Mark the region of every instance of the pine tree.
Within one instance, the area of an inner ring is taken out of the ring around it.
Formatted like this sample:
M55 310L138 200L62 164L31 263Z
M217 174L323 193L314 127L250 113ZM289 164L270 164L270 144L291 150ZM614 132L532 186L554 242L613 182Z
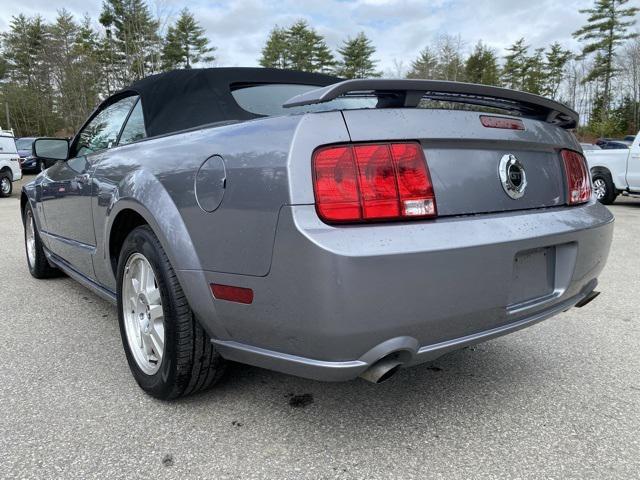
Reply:
M411 69L407 75L407 78L414 79L434 79L437 77L438 65L438 58L427 45L419 54L418 58L413 61L411 65Z
M159 22L153 18L146 3L142 0L104 0L103 7L99 20L106 30L106 37L108 44L108 55L111 66L117 74L116 79L122 86L156 72L159 66L157 60L160 48L160 40L158 33Z
M467 82L489 85L499 85L499 70L496 55L494 51L484 45L480 40L476 45L473 52L468 58L465 65L465 78Z
M354 38L349 38L343 42L342 48L337 49L342 58L339 64L338 71L339 75L346 78L357 78L378 77L382 75L374 69L377 61L371 58L376 50L372 43L362 31Z
M303 71L328 73L332 71L335 65L335 60L323 37L310 27L305 20L299 20L286 29L275 27L271 32L263 50L260 65L264 67L279 68L286 68Z
M639 7L625 7L629 0L595 0L593 8L580 10L580 13L588 14L587 24L575 32L573 36L581 41L585 42L582 52L583 56L595 53L601 61L595 63L588 75L583 81L587 82L597 80L603 83L603 107L602 112L606 117L611 101L611 83L615 70L614 59L617 47L625 40L637 37L639 33L629 33L629 28L636 22L632 18L640 11Z
M543 48L534 49L534 54L526 59L525 77L522 89L527 92L537 94L539 95L543 93L545 81L545 65L543 56L544 52Z
M212 62L215 58L212 53L216 47L209 47L209 41L204 34L204 30L198 23L191 12L186 7L181 11L180 16L174 25L169 27L166 36L162 54L162 62L164 70L169 70L177 68L191 68L195 63L208 62Z
M336 61L331 51L322 37L317 34L314 39L313 67L312 71L329 74L334 72L336 64Z
M262 56L259 62L262 67L269 68L276 68L285 69L289 67L287 36L285 29L280 28L276 25L271 31L265 45L262 50Z
M544 75L545 77L543 94L554 99L558 99L560 86L565 76L565 72L567 64L572 57L572 53L568 50L563 49L560 43L556 42L551 45L546 53L545 71Z
M529 63L528 58L528 45L525 44L524 38L521 38L507 49L509 54L505 56L505 63L502 70L502 83L508 88L519 90L524 88Z
M59 125L58 118L55 113L54 98L54 92L50 75L50 64L46 50L46 45L50 39L48 29L43 19L39 16L28 18L21 14L12 18L8 32L2 33L3 55L6 65L6 73L7 85L2 85L4 101L9 107L12 124L19 134L31 134L35 132L46 134L53 134Z

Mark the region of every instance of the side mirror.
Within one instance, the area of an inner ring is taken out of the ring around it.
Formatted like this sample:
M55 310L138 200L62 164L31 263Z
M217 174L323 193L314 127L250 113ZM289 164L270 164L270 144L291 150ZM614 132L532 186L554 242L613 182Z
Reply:
M55 138L38 138L33 142L32 149L32 155L38 158L52 160L67 160L69 153L69 142L67 139Z

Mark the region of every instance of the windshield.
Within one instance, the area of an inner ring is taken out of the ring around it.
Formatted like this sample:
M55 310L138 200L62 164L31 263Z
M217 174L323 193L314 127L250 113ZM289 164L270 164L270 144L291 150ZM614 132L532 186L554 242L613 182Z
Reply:
M232 88L232 95L240 107L249 112L260 115L270 116L285 115L297 113L314 112L333 110L375 108L377 101L376 96L364 97L340 98L325 103L289 108L281 107L286 101L295 96L322 87L310 85L288 84L263 84L261 85L251 85Z
M32 138L21 138L15 140L16 148L19 150L31 150L34 139Z

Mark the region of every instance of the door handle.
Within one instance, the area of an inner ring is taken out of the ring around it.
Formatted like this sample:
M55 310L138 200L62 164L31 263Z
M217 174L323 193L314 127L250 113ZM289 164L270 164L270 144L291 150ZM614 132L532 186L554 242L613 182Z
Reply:
M80 183L87 183L90 179L90 175L88 174L80 174L75 176L75 180Z

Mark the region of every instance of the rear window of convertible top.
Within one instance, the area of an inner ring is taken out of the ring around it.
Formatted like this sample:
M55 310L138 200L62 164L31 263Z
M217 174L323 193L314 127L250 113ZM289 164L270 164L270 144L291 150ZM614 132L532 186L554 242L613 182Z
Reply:
M376 96L341 97L325 103L288 108L281 107L285 102L295 96L320 87L311 85L289 84L256 84L256 85L231 86L231 92L235 100L242 109L255 114L267 116L275 116L309 112L352 109L375 108L377 101Z

